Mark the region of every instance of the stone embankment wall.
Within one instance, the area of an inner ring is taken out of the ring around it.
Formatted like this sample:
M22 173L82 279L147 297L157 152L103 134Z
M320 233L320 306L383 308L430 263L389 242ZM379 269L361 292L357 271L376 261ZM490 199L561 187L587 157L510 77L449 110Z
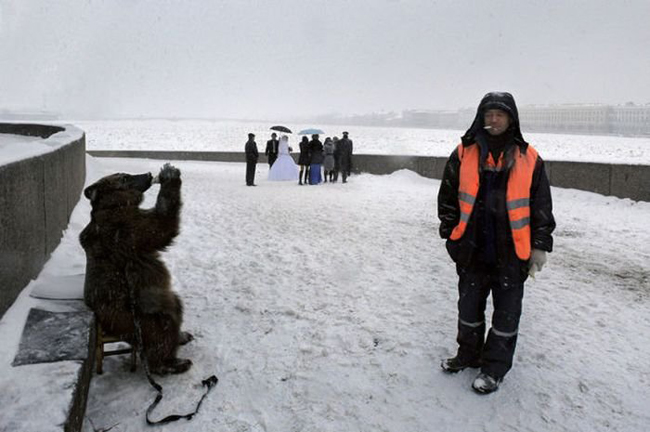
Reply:
M24 287L37 276L53 251L59 244L62 234L68 225L70 216L80 197L85 181L85 134L73 126L58 126L30 124L0 123L0 133L44 138L38 142L51 147L51 151L0 166L0 318ZM24 145L31 145L27 140Z
M552 186L571 188L640 201L650 201L650 165L626 165L595 163L555 161L545 161L545 166ZM401 169L409 169L425 177L438 179L442 177L446 159L445 157L382 155L354 155L354 171L376 174L388 174ZM126 157L171 160L188 160L234 162L245 162L244 154L239 152L186 152L164 151L89 151L90 155L100 157ZM266 163L265 157L261 154L259 162ZM297 161L297 154L292 155Z

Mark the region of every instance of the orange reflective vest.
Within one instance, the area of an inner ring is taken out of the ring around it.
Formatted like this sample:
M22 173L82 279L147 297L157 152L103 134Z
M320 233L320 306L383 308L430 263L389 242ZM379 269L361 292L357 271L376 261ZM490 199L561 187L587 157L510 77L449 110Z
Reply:
M519 146L515 146L514 153L514 163L510 170L507 183L506 198L507 212L516 254L520 260L528 260L531 254L530 201L530 190L534 171L538 155L535 149L529 145L525 153L521 152ZM480 161L480 149L478 143L467 146L460 144L457 149L460 165L458 198L461 213L459 222L453 230L449 238L453 240L458 240L463 236L470 218L479 189L480 183L479 165ZM489 152L484 169L498 171L505 169L504 154L503 152L496 164Z

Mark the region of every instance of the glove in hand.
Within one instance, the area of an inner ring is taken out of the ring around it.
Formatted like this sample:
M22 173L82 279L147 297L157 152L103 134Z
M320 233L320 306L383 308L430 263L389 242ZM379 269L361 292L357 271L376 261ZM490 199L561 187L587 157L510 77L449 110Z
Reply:
M541 271L543 267L547 260L546 255L546 251L541 250L537 249L533 249L530 258L528 262L528 274L534 278L536 273L537 272Z

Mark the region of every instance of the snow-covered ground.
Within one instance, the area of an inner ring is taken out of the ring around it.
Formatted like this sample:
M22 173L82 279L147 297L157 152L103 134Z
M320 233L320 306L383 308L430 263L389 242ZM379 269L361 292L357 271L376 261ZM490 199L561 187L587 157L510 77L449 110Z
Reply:
M233 121L145 120L117 120L113 121L75 121L74 123L87 132L87 148L91 150L157 150L242 151L249 132L255 133L258 146L263 152L266 140L270 139L269 123ZM341 132L348 129L357 154L387 154L448 156L458 143L464 131L384 127L373 127L329 125L301 125L287 124L295 133L304 128L316 126L324 130L327 136L342 136ZM622 164L650 164L650 137L639 138L623 137L527 133L524 127L524 136L540 153L546 160L596 162ZM298 139L292 135L290 144L297 148Z
M456 323L456 272L437 233L436 198L439 182L403 170L387 176L357 175L347 184L308 186L265 181L267 166L259 163L256 189L244 186L244 164L176 161L182 171L184 204L181 235L164 256L173 276L174 286L185 302L185 326L197 339L179 351L195 363L187 374L160 378L166 396L153 417L190 411L201 394L200 381L213 373L221 379L194 419L157 428L162 431L440 431L647 431L650 425L650 230L650 204L553 187L556 220L555 249L542 273L527 283L515 365L497 394L478 396L469 387L476 372L470 369L452 377L440 371L438 360L454 354ZM107 358L103 375L92 379L84 431L114 426L113 432L145 430L144 412L154 395L141 370L129 374L126 357ZM42 284L55 275L78 274L85 261L76 236L89 219L89 204L82 198L63 240L37 282ZM157 172L162 161L88 158L89 182L111 172ZM0 328L18 325L7 320L36 300L22 296L0 323ZM10 362L18 345L17 337L0 346L0 358ZM149 191L145 207L154 204L156 188Z

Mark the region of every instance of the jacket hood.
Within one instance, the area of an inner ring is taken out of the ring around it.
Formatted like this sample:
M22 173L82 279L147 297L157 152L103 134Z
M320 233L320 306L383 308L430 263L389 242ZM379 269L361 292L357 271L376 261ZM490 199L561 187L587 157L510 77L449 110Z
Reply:
M475 143L477 139L485 134L484 127L484 115L487 110L492 109L499 109L507 112L512 120L508 130L516 143L524 148L528 145L524 139L520 129L518 110L514 98L510 93L504 92L490 92L485 95L480 102L473 122L471 126L461 138L463 145L469 145Z

